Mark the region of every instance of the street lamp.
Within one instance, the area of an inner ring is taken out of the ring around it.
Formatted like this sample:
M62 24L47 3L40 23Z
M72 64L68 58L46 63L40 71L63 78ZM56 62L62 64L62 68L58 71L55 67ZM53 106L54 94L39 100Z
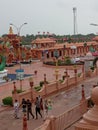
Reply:
M12 23L10 23L10 25L15 27L17 31L17 35L20 36L20 31L23 26L27 24L26 22L24 23L18 27Z
M66 45L63 46L64 52L63 54L65 58L65 53Z
M20 55L21 51L21 44L19 42L19 56L20 68L16 70L17 75L16 76L18 80L19 78L20 82L20 88L22 91L22 82L24 75L24 71L25 70L21 69L21 53ZM18 27L12 23L10 23L10 25L15 27L17 31L17 36L20 37L20 32L22 27L27 24L26 22L22 24Z
M29 78L29 82L31 89L31 100L33 103L33 88L34 84L33 79L32 77Z
M17 36L19 37L20 36L20 32L22 27L27 24L26 22L22 24L18 27L12 23L10 23L10 25L16 28L17 32ZM21 46L21 43L19 43L19 60L21 60L20 50ZM21 68L21 62L20 64L20 70Z
M93 23L89 24L93 26L98 26L98 24Z
M54 52L54 56L56 59L56 67L55 71L56 81L58 81L58 71L59 73L58 66L58 60L59 54L58 50L55 50Z

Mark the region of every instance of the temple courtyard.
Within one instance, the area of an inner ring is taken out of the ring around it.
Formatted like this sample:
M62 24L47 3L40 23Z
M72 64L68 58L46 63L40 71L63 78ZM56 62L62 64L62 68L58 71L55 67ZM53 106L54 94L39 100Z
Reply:
M69 90L61 92L59 92L56 94L48 97L46 97L52 101L52 109L49 113L49 117L51 115L57 116L67 111L79 103L81 99L81 84L84 84L85 93L86 97L89 97L91 93L91 91L93 87L93 85L97 84L98 80L97 78L88 79L83 82L82 82ZM23 125L23 115L21 109L20 107L20 119L14 119L13 114L13 108L8 108L7 110L3 111L2 103L2 99L7 96L11 96L13 88L13 82L14 81L3 84L0 85L0 105L1 103L0 110L0 124L1 130L21 130ZM30 74L33 76L34 84L35 85L37 85L40 81L44 79L44 74L48 75L47 76L48 81L52 81L51 82L55 81L55 77L54 75L55 71L55 67L53 68L51 68L43 66L42 62L37 62L35 63L34 63L26 65L21 65L21 67L25 70L25 74ZM31 120L27 121L28 125L28 130L33 130L43 124L43 118L38 117L40 118L37 120L31 118L29 119ZM22 82L22 89L25 90L31 89L30 88L29 82L28 78L25 78ZM18 67L19 69L19 65L17 65L13 67L6 68L8 71L8 73L13 74ZM59 72L60 74L59 79L64 73L65 68L59 68ZM19 80L15 80L16 82L16 87L19 88L20 88L20 82ZM74 74L72 70L68 70L69 73L72 77ZM67 129L70 130L74 130L74 125ZM34 103L32 108L33 110L34 115L35 113L35 108ZM34 74L35 69L36 70L38 71L37 75Z

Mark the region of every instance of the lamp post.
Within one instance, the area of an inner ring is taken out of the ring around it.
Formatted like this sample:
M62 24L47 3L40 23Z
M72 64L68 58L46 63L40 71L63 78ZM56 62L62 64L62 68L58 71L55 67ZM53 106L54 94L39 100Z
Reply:
M58 65L58 60L59 54L58 50L55 50L54 52L54 56L56 59L56 63L55 74L54 74L56 78L56 86L58 92L58 78L59 74Z
M93 23L89 24L93 26L98 26L98 24Z
M64 53L63 54L65 58L65 53L66 45L63 46L64 50Z
M26 22L24 23L18 27L12 23L10 23L10 25L15 27L17 31L17 35L20 36L20 32L22 27L27 24Z
M29 82L31 89L31 100L33 103L33 88L34 84L33 79L32 77L29 78Z
M47 93L46 82L47 81L46 78L46 74L44 74L44 79L45 91L45 95L47 95Z
M77 68L75 64L74 68L75 80L75 84L77 84Z
M10 25L16 28L17 32L17 36L20 37L20 32L23 26L27 24L26 22L22 24L18 27L12 23L10 23ZM20 62L21 58L21 53L20 55L21 51L21 43L19 43L19 55L20 67L21 70L21 60Z
M16 71L17 75L17 79L21 80L20 81L20 88L22 91L22 81L24 74L23 75L24 71L25 70L21 69L21 43L19 43L19 56L20 68L17 70ZM16 28L17 32L17 36L20 37L20 32L22 27L27 24L26 22L22 24L18 27L12 23L10 23L10 25Z
M66 69L64 73L65 77L67 80L67 89L68 87L68 81L69 77L70 77L68 73L68 69ZM65 80L65 79L64 78L64 80Z
M58 81L58 71L59 73L58 66L58 59L59 55L58 50L55 50L54 52L54 56L56 59L56 67L55 71L56 81Z
M73 55L74 62L75 64L75 59L76 55L77 51L76 53L77 49L76 51L77 47L74 45L72 46L71 47L72 51L74 51L72 55Z

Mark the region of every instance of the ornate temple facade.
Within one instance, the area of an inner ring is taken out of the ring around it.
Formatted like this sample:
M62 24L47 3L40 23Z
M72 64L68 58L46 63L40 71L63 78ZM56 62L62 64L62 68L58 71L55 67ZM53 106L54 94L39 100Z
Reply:
M37 38L37 39L32 41L32 55L33 53L32 57L35 58L42 59L43 57L47 59L53 58L54 56L54 52L57 51L58 51L58 53L59 57L63 57L64 55L68 56L72 56L74 55L78 56L82 56L89 52L89 51L98 50L98 43L96 39L96 38L90 42L74 43L68 43L66 42L62 44L58 44L54 39L50 38Z
M32 60L33 59L51 59L57 56L63 58L64 56L68 56L73 57L73 56L77 57L79 56L83 56L90 51L90 52L97 51L98 49L98 37L93 38L91 42L72 43L64 42L59 44L56 39L52 38L53 37L41 38L37 38L31 42L31 47L22 46L21 43L21 37L20 37L13 33L12 27L10 27L8 35L3 39L3 42L6 43L6 44L9 49L9 53L7 55L7 63L11 63L13 60L28 61ZM56 51L57 53L57 54L55 53Z

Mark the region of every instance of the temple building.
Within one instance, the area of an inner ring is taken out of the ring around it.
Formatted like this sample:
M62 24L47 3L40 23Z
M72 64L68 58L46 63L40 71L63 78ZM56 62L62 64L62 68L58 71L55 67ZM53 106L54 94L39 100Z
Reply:
M75 55L78 56L82 56L86 54L87 52L92 51L92 52L96 50L98 50L98 44L96 38L94 39L90 42L74 43L70 43L66 42L62 44L58 44L54 39L50 38L38 38L32 41L32 58L35 58L42 59L43 57L47 59L50 59L54 57L54 53L56 49L58 52L59 57L63 57L64 55L69 56Z

